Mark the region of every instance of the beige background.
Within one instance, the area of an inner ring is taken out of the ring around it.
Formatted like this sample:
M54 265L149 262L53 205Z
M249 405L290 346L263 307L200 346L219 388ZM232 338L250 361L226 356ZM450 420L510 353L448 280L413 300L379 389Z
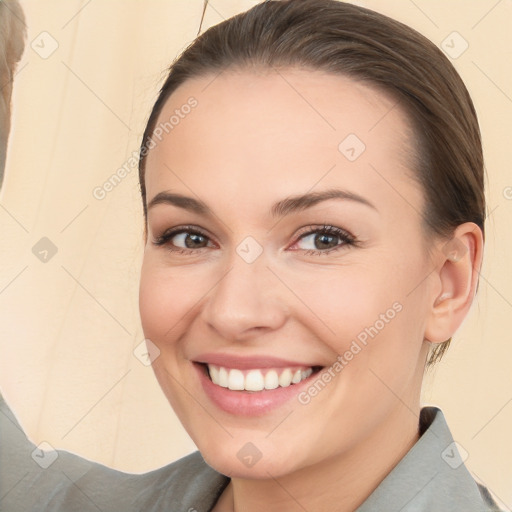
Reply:
M164 465L195 449L164 398L149 367L144 366L132 353L143 339L138 310L138 278L142 252L142 215L135 166L124 180L101 201L92 196L94 187L101 186L137 149L149 111L170 61L196 36L204 0L130 1L21 0L28 23L28 44L15 79L13 127L0 206L1 251L0 270L0 388L32 440L66 449L125 471L140 472ZM468 452L468 468L496 494L504 508L512 506L512 395L510 319L512 315L512 236L512 174L510 168L510 135L512 131L512 57L511 52L512 0L404 0L382 1L356 2L375 9L413 26L439 45L455 30L470 44L466 51L453 61L466 82L476 104L482 128L489 183L487 193L489 209L485 258L477 301L444 360L425 382L423 401L442 407L456 441ZM212 0L203 29L257 3L250 0ZM35 257L31 248L45 236L58 248L46 264ZM454 50L461 49L462 39L452 35Z

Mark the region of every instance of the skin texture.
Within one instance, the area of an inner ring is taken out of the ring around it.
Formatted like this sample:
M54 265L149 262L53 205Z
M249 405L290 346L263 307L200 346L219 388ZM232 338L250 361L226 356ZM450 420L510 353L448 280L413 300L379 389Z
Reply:
M421 384L428 347L448 339L463 321L473 299L482 251L482 234L474 223L461 224L455 231L456 262L447 258L447 241L426 234L422 226L423 193L411 170L414 144L406 115L383 92L341 76L299 69L253 70L228 71L187 81L169 98L159 118L164 122L193 95L199 104L150 150L146 164L147 202L161 191L177 192L204 201L215 214L210 218L162 203L148 210L148 231L140 280L140 311L144 333L161 351L152 364L160 386L208 464L232 478L214 510L297 510L350 511L360 505L418 439ZM229 414L216 407L205 395L191 361L206 351L245 355L270 355L329 367L365 328L373 325L396 302L402 308L307 406L294 399L268 414L250 418ZM339 187L365 197L375 208L348 200L330 200L274 220L268 211L273 203L285 197ZM326 250L315 236L300 237L309 228L326 224L345 229L357 239L356 246L345 245L335 236L329 247L340 244L337 250L318 255L305 253L308 249ZM187 248L179 234L162 247L152 242L167 229L191 224L207 234L204 242L184 255L169 249ZM356 134L367 147L355 161L349 161L337 147L350 134ZM262 245L263 253L249 265L235 250L248 235ZM236 454L249 441L261 451L261 458L252 468L244 465Z

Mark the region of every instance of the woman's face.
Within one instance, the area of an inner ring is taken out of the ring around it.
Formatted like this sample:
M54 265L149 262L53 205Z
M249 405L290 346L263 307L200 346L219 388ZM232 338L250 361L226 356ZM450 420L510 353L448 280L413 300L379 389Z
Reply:
M208 463L226 475L253 478L277 477L334 457L371 457L372 449L385 437L390 446L418 421L420 388L428 343L423 339L436 287L421 221L423 195L408 162L412 149L407 119L395 101L370 87L344 77L303 70L288 69L277 72L231 71L187 81L170 97L161 113L146 164L148 230L140 281L140 310L144 334L160 351L152 364L160 385L183 424ZM338 196L317 201L327 190L340 192Z

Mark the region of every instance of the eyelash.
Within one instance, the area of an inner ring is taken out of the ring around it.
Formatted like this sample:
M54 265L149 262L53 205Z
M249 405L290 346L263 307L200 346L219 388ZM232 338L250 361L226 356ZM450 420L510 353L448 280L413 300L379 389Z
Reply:
M356 246L358 242L353 235L342 229L331 225L323 225L319 227L310 227L309 230L301 234L297 240L297 242L305 237L315 233L320 234L324 234L339 237L342 242L334 247L324 250L309 249L301 250L307 255L324 255L340 249L347 246ZM207 247L202 247L197 249L187 248L173 248L169 242L173 237L179 234L186 233L201 236L207 238L210 237L194 226L183 226L171 230L164 233L153 241L154 245L159 246L168 245L167 250L177 254L188 254L199 251Z

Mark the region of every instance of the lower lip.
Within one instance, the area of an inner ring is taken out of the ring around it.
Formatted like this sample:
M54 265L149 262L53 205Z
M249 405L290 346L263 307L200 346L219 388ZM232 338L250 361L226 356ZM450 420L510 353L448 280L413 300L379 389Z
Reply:
M257 416L265 414L279 407L298 395L303 389L309 385L311 380L317 376L318 372L314 372L307 378L296 384L291 384L286 387L280 387L270 390L264 390L255 392L245 391L235 391L214 384L206 373L207 371L203 365L198 363L193 363L199 376L203 389L212 402L225 412L235 415L244 416Z

